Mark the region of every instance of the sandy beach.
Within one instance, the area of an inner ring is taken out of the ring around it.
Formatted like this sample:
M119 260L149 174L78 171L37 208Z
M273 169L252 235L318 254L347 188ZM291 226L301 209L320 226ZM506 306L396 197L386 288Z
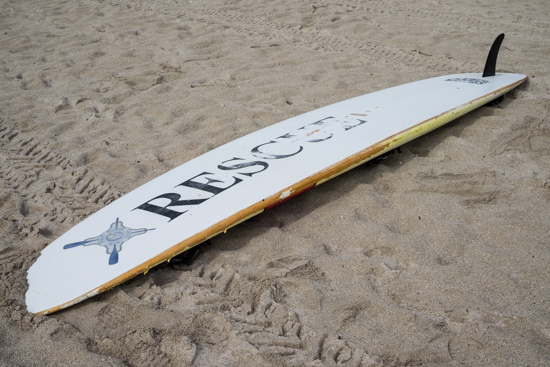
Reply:
M512 2L503 0L479 1L240 0L233 1L125 0L0 0L0 366L542 366L550 366L550 3L546 0ZM238 137L316 108L388 87L440 75L482 71L489 48L499 32L507 34L498 57L497 71L529 75L528 80L498 103L478 109L406 145L379 163L365 164L232 229L182 257L68 309L46 316L26 312L27 271L44 248L74 225L136 187L181 164Z

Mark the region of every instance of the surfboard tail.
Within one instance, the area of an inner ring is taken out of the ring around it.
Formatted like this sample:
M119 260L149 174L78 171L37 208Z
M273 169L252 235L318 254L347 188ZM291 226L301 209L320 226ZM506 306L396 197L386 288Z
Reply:
M502 34L498 35L493 43L488 55L483 73L482 77L488 77L496 75L496 64L499 50L502 42L505 36L503 32Z

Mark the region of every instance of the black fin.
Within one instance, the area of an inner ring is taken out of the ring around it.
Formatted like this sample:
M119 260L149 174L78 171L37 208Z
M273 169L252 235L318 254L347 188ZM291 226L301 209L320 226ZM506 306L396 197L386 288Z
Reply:
M504 38L504 32L496 38L489 52L483 73L482 77L494 76L496 72L496 63L499 50L501 44Z

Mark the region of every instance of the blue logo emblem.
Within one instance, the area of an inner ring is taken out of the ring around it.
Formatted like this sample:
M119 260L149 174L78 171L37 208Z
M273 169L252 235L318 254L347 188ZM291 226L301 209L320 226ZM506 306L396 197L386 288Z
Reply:
M154 230L154 228L150 229L132 229L124 226L122 221L120 221L118 217L115 222L111 224L110 228L98 236L81 241L65 245L62 249L68 249L80 246L98 245L104 247L107 254L110 254L109 261L109 265L118 264L118 254L122 249L123 244L134 236L145 234L147 231Z

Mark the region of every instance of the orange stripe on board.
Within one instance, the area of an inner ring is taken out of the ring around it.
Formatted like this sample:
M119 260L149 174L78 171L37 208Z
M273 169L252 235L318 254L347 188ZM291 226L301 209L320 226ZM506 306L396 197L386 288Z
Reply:
M300 191L290 195L275 203L271 205L266 207L265 210L268 210L273 208L305 192L309 190L315 186L316 185L312 185Z

